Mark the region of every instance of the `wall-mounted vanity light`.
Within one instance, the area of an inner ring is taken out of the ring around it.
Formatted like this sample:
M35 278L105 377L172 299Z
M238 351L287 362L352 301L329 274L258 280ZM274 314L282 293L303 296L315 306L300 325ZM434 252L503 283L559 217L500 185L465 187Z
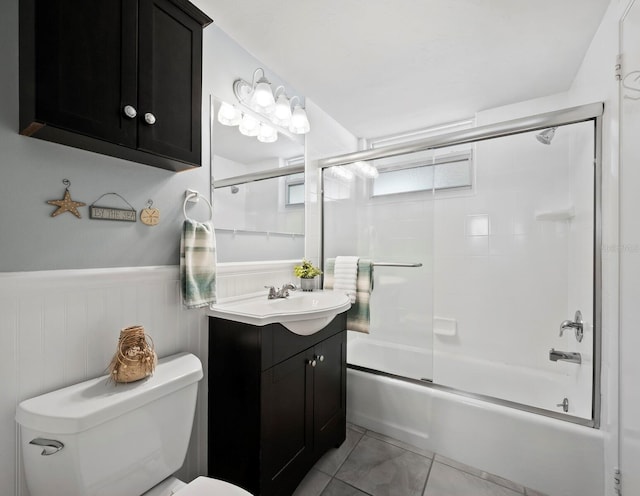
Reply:
M218 112L218 120L221 124L229 126L239 126L239 131L246 136L256 136L260 142L276 142L279 133L307 134L310 130L310 125L306 112L300 102L300 97L295 96L290 99L286 95L284 86L280 86L273 92L262 68L257 68L253 75L252 84L240 78L234 82L233 89L238 102L238 106L223 102ZM256 80L259 71L263 75Z

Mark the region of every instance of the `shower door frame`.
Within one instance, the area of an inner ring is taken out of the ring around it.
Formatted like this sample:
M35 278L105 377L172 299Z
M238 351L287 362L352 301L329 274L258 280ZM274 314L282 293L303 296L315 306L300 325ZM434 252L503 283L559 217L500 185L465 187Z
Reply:
M594 428L600 428L601 410L601 355L602 345L601 326L602 314L601 310L602 300L602 118L605 104L598 102L477 127L443 134L411 142L364 150L318 160L318 177L320 210L319 217L321 237L319 257L321 269L324 268L324 170L331 167L348 165L354 162L379 159L476 142L555 127L590 121L594 121L594 172L593 269L593 353L592 386L592 406L591 419L587 419L501 399L460 390L433 383L414 380L375 370L349 365L349 367L372 373L398 378L433 388L439 389L546 416Z

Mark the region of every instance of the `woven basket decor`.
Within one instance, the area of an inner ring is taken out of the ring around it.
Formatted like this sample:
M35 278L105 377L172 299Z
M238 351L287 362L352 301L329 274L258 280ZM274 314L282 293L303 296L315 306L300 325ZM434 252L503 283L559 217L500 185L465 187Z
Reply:
M116 352L113 357L109 366L110 377L117 383L128 383L140 380L152 375L155 369L157 362L157 358L151 338L145 334L143 326L131 326L121 330Z

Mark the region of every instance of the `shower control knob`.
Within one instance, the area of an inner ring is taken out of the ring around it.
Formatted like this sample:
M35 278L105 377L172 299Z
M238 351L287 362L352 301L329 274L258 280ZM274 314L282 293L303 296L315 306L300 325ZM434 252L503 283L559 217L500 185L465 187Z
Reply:
M569 411L569 402L568 398L565 397L562 402L562 403L555 405L563 408L563 410L565 413Z
M311 367L316 367L317 363L316 359L312 359L314 360L307 360L307 364L313 366Z

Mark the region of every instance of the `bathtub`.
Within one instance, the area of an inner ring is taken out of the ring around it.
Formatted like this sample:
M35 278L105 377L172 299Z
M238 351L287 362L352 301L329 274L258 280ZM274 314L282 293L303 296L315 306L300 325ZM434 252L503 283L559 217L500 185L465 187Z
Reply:
M425 379L450 388L500 399L557 413L564 413L563 408L558 406L567 397L569 401L567 415L581 419L571 419L585 425L591 418L591 385L577 387L577 378L578 365L560 362L553 363L545 369L536 370L523 366L480 360L458 354L422 349L412 346L374 339L370 336L362 337L360 333L349 332L348 345L348 363L413 379Z
M347 413L348 421L508 479L552 496L603 496L604 436L600 430L525 411L413 382L350 368L347 377ZM360 352L356 340L350 339L347 352L349 361ZM386 353L387 359L397 353Z

